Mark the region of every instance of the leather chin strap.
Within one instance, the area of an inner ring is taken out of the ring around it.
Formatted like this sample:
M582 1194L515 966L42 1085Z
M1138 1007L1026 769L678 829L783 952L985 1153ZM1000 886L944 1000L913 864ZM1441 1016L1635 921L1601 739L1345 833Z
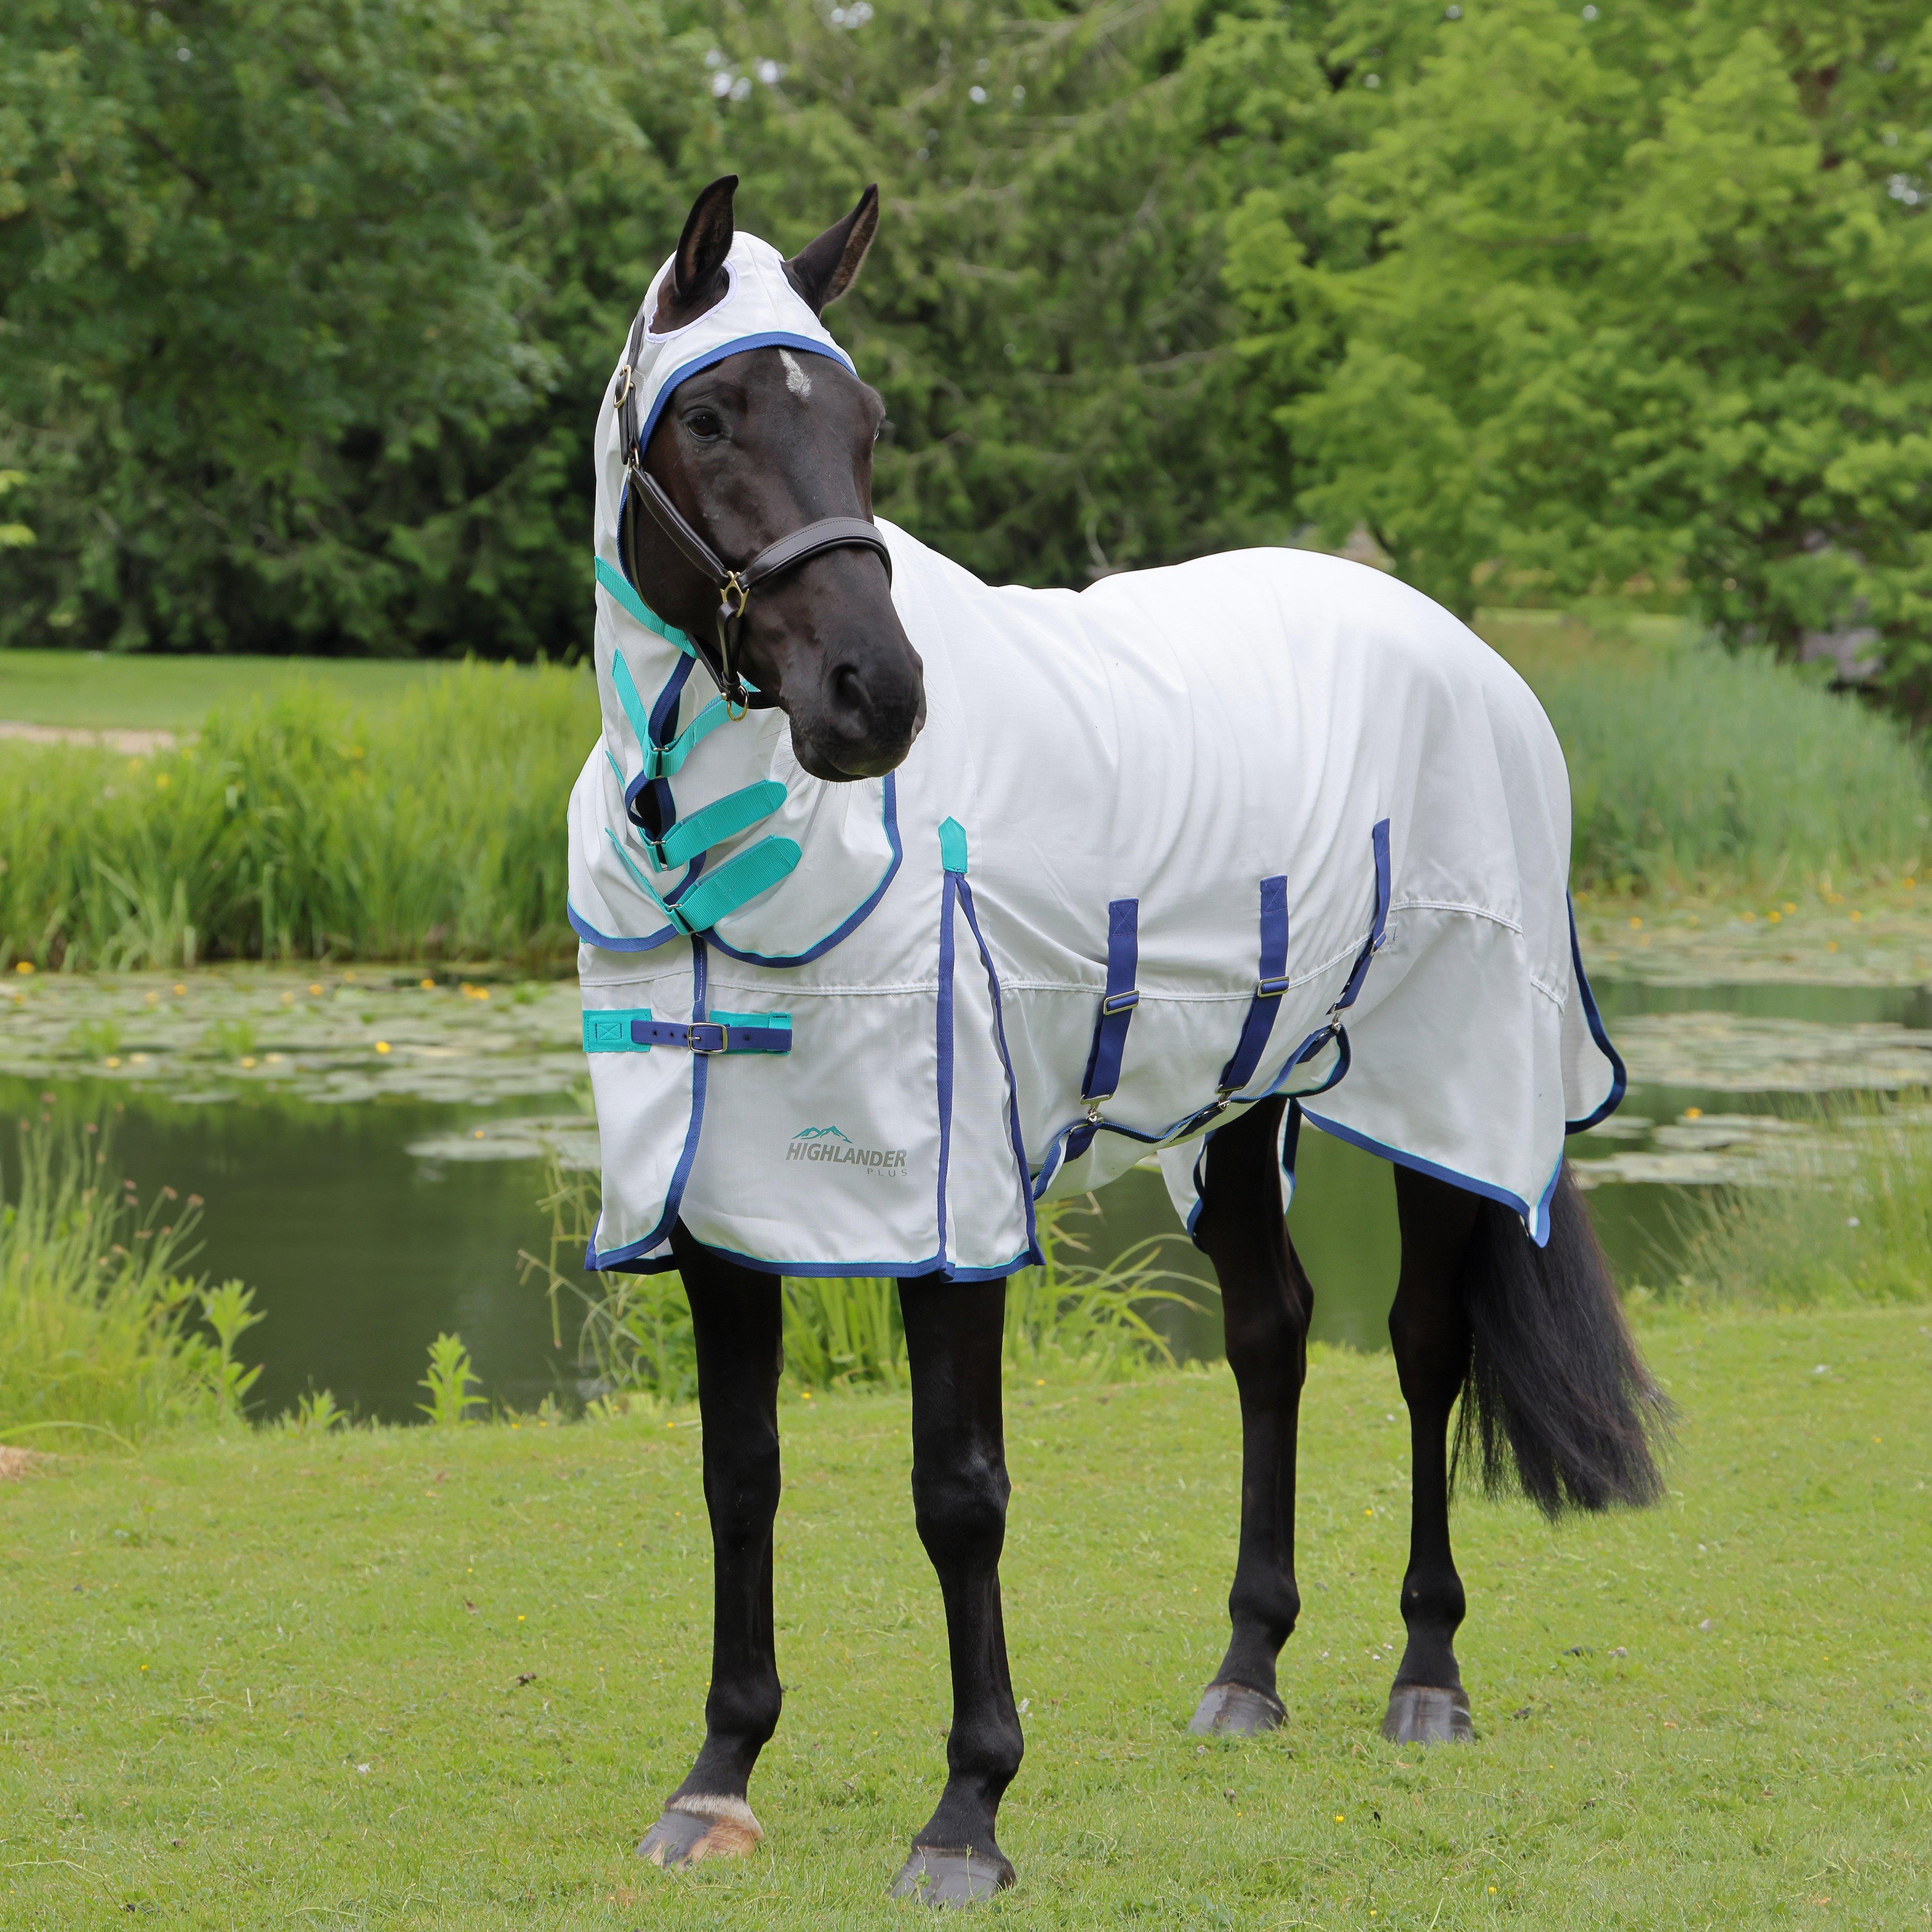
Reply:
M719 593L715 649L694 638L700 658L734 713L775 706L775 698L746 688L740 670L741 633L746 609L754 590L823 552L841 548L869 548L880 558L890 581L892 569L890 553L877 525L866 519L842 516L818 519L776 540L736 570L728 566L676 506L660 484L644 469L639 445L638 392L632 375L645 324L644 310L640 309L619 374L618 410L622 454L632 488L632 500L644 509L686 560ZM632 560L623 559L628 574Z

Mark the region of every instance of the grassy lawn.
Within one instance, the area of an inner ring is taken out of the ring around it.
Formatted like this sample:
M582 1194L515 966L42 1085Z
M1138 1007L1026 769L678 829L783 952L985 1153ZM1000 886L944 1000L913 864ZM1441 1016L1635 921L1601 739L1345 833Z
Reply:
M1648 1346L1688 1417L1670 1504L1650 1516L1547 1532L1520 1507L1464 1506L1458 1538L1472 1608L1462 1650L1481 1742L1430 1754L1379 1742L1406 1516L1403 1432L1388 1360L1322 1352L1306 1410L1301 1567L1306 1608L1283 1675L1289 1726L1258 1744L1202 1747L1182 1728L1222 1636L1237 1479L1234 1391L1224 1372L1013 1391L1007 1606L1029 1746L1003 1834L1022 1882L988 1916L1024 1926L1924 1926L1932 1916L1932 1790L1928 1786L1932 1334L1920 1310L1652 1323ZM709 1574L694 1427L655 1422L197 1438L61 1461L0 1488L7 1612L0 1629L0 1923L16 1928L143 1922L208 1927L820 1926L904 1922L882 1891L936 1790L945 1717L943 1628L910 1516L905 1404L884 1397L791 1402L778 1560L781 1661L790 1703L752 1792L769 1840L745 1864L666 1879L628 1855L696 1744L706 1659Z
M14 650L0 652L0 721L92 728L196 729L212 706L259 695L300 676L321 682L345 699L374 704L392 700L410 685L447 670L448 666L423 661L104 654L58 650Z

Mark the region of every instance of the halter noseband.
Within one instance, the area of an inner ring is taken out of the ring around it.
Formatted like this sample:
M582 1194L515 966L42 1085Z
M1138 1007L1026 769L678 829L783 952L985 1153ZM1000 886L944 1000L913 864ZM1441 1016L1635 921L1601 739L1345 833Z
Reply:
M892 565L885 541L874 524L858 517L830 517L814 520L772 542L736 570L727 566L642 465L637 383L632 374L645 322L645 310L640 309L619 374L616 400L623 460L636 497L678 551L719 594L715 652L696 638L692 640L734 715L773 705L772 698L746 689L739 670L740 635L745 610L754 590L825 550L848 547L870 549L878 555L890 580Z

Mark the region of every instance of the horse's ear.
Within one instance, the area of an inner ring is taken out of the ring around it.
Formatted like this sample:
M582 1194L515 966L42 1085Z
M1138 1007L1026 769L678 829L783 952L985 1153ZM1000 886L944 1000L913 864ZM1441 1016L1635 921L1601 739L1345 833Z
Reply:
M660 296L659 326L670 319L666 311L676 310L677 320L688 322L712 304L715 287L734 240L734 198L739 178L731 174L714 181L699 193L689 213L674 256L672 272Z
M854 280L876 232L878 222L878 196L876 184L867 186L852 213L830 227L784 264L785 272L794 288L816 314L847 291Z

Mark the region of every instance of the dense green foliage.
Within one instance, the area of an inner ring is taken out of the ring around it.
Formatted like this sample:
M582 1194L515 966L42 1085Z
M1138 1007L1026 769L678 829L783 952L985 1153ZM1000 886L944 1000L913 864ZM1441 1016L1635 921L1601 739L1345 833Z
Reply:
M674 241L692 192L728 167L741 173L740 219L788 248L802 244L880 178L891 206L883 242L840 328L890 400L900 440L881 466L880 502L988 572L1059 577L1202 548L1216 536L1230 445L1203 430L1232 413L1210 191L1186 189L1205 161L1169 136L1178 86L1150 76L1183 63L1186 14L1121 3L1085 12L957 0L935 9L824 10L808 0L664 15L651 4L508 0L495 7L230 0L181 14L121 0L24 0L0 32L0 460L21 474L7 518L27 541L6 551L0 640L290 650L572 652L587 634L588 434L596 400L648 277Z
M0 956L71 967L179 966L214 957L557 957L574 944L565 922L565 810L570 786L596 736L595 701L582 672L467 665L422 682L381 710L356 709L318 686L296 682L255 704L214 712L198 740L150 758L115 758L11 746L0 758Z
M1237 1390L1225 1370L1010 1390L1007 1446L1014 1483L1002 1578L1027 1757L1002 1815L1020 1886L988 1922L1101 1932L1160 1927L1654 1932L1922 1924L1928 1888L1924 1467L1932 1446L1922 1309L1646 1324L1646 1349L1686 1419L1664 1507L1549 1528L1522 1506L1462 1506L1454 1526L1470 1612L1457 1643L1480 1735L1473 1748L1415 1752L1375 1737L1400 1640L1408 1440L1390 1358L1314 1350L1300 1428L1300 1624L1282 1660L1286 1730L1233 1746L1188 1737L1184 1721L1223 1644L1240 1474ZM882 1894L943 1777L946 1654L939 1595L908 1497L908 1400L881 1394L785 1403L776 1582L784 1716L750 1790L768 1838L751 1858L668 1879L632 1849L696 1749L706 1679L712 1562L694 1418L655 1416L558 1427L209 1432L0 1482L8 1564L6 1753L0 1756L0 1916L10 1928L373 1923L401 1932L604 1932L640 1926L836 1932L916 1923Z
M1576 886L1625 892L1692 885L1726 890L1904 870L1932 851L1932 803L1922 754L1894 722L1760 652L1731 656L1706 644L1652 652L1608 652L1538 671L1532 680L1563 744L1573 792L1572 880Z
M1366 521L1406 578L1461 611L1483 596L1546 602L1618 590L1694 606L1732 634L1789 646L1804 634L1862 621L1882 632L1901 677L1932 670L1932 129L1922 110L1932 75L1932 20L1909 0L1848 0L1828 8L1774 0L1473 1L1392 39L1381 69L1382 114L1332 172L1316 233L1276 184L1256 183L1234 217L1230 276L1254 325L1249 349L1312 480L1298 500L1335 537Z
M1932 663L1932 514L1922 484L1932 444L1932 132L1918 110L1932 74L1932 26L1905 0L1623 0L1580 10L1567 0L946 0L921 8L790 0L18 0L0 28L0 641L365 652L574 653L585 640L589 419L632 308L703 181L734 170L746 225L795 248L880 182L882 238L838 326L892 409L879 506L986 575L1077 584L1104 569L1366 523L1403 573L1453 607L1606 592L1691 608L1732 634L1788 646L1807 630L1876 626L1902 680Z
M693 96L650 9L536 0L478 7L457 0L231 0L173 10L128 0L20 0L0 29L0 460L24 475L8 510L36 541L8 549L0 640L272 650L346 647L382 654L475 641L522 653L569 638L582 601L583 512L576 500L585 405L601 376L580 360L584 315L627 284L678 205L645 124L674 151Z

